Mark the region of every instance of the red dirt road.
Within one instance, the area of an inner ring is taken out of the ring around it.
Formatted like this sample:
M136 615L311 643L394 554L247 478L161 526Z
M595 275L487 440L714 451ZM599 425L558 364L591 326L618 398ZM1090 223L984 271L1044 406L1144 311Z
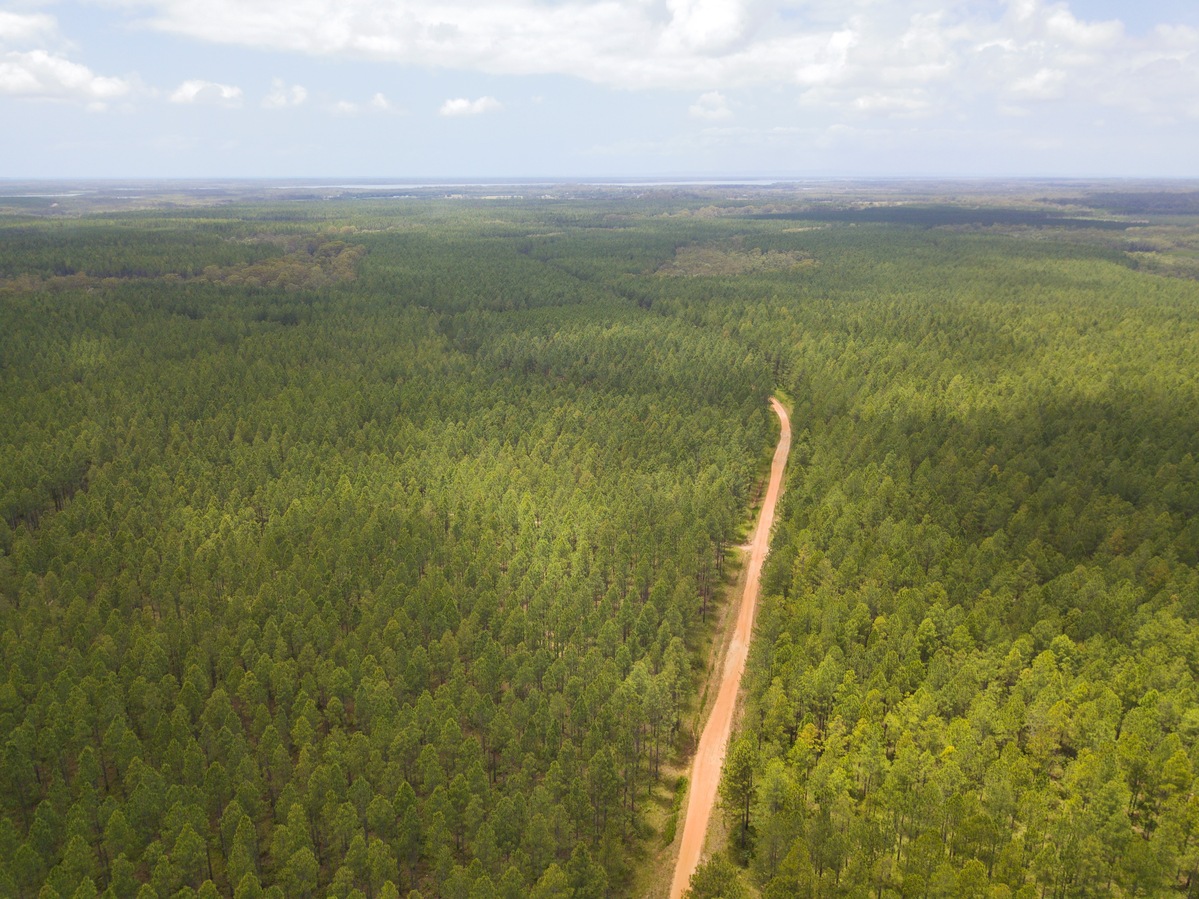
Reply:
M689 793L679 853L670 889L670 899L679 899L686 890L702 855L704 841L718 789L722 765L728 745L739 686L745 667L751 637L763 563L767 553L777 500L781 491L784 471L790 448L791 434L788 413L776 399L771 398L771 405L781 424L780 438L773 458L769 481L758 521L749 547L750 553L743 594L734 632L728 649L716 699L700 739L691 771Z

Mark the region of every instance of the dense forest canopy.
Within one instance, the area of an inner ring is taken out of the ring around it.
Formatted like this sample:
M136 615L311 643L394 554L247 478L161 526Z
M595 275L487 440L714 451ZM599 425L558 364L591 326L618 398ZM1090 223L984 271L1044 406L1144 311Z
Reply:
M634 892L660 823L653 807L685 753L710 624L774 433L765 399L777 388L792 405L796 440L752 655L745 720L726 773L734 866L705 870L713 889L779 896L1087 896L1199 892L1199 688L1199 285L1185 278L1195 231L1166 203L1065 200L952 215L927 198L904 214L818 215L791 195L709 191L532 201L338 200L0 218L0 586L0 896L295 896L596 897ZM1112 208L1171 209L1171 220L1118 222Z

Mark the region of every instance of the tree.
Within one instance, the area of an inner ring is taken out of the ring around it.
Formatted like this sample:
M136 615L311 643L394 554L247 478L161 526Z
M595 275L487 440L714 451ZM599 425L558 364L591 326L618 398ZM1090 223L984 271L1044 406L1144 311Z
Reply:
M569 899L574 894L567 875L555 862L547 868L534 886L530 894L533 899Z
M755 767L757 763L757 753L749 739L742 737L735 742L726 757L719 789L721 799L730 817L735 821L738 828L739 844L744 851L748 846L751 810L755 796Z
M371 839L367 849L367 856L368 880L372 893L382 890L385 883L395 881L398 877L398 870L396 860L390 849L383 841L376 837Z
M172 861L177 865L185 884L195 887L201 883L205 875L207 854L204 842L189 823L185 823L176 840L171 853Z
M716 855L701 864L692 876L686 896L690 899L746 899L748 894L741 882L738 869L721 855Z
M305 847L296 851L288 858L279 872L279 882L289 896L308 897L315 895L319 872L319 865L311 849Z
M566 871L573 899L602 899L607 895L608 889L607 877L602 867L592 859L586 847L581 843L576 843L567 866Z
M256 831L249 817L243 813L238 822L229 851L227 865L227 876L230 884L239 885L246 876L252 874L256 876L260 873Z
M111 872L108 887L106 894L117 897L132 897L138 892L139 886L136 876L136 867L121 853L114 858L111 864Z
M260 899L263 895L263 891L257 875L253 873L245 873L238 882L234 894L234 899Z
M85 881L90 881L94 885L93 875L97 866L94 851L81 836L76 835L69 838L63 851L62 860L50 874L49 882L54 884L60 894L70 894Z

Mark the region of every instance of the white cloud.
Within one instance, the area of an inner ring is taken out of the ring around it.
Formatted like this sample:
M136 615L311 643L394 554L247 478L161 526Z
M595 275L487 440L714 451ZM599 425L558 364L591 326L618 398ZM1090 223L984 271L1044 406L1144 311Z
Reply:
M645 0L574 0L549 4L535 0L443 0L435 5L421 0L397 0L384 4L369 0L205 0L126 0L129 6L147 9L146 25L210 41L325 55L340 55L500 74L566 74L603 84L632 89L652 88L713 89L733 83L792 80L796 65L844 27L856 7L873 8L874 0L848 0L844 7L833 0L812 0L813 21L783 16L778 3L770 0L665 0L665 6Z
M870 113L878 112L904 114L920 113L928 109L929 103L922 93L917 91L908 91L904 92L878 92L858 97L853 102L853 107L858 111Z
M1075 0L905 0L901 3L859 0L438 0L204 0L113 0L143 13L142 25L206 41L325 56L338 56L501 75L563 75L628 90L668 89L699 93L762 85L789 86L808 108L887 115L934 114L958 115L1069 96L1072 102L1101 106L1114 104L1152 116L1180 107L1180 98L1199 96L1199 38L1193 28L1167 22L1132 35L1119 20L1088 20ZM447 115L478 113L468 100L454 100L441 109ZM1170 79L1160 76L1163 61L1172 66ZM45 27L23 20L12 29Z
M1063 96L1066 82L1066 73L1060 70L1049 68L1041 68L1030 76L1017 80L1012 86L1011 91L1019 97L1027 99L1055 99Z
M798 84L815 86L838 80L845 72L848 66L850 49L859 42L858 34L853 29L845 29L833 33L827 36L822 45L809 55L805 56L794 72L794 79Z
M732 112L723 94L717 91L710 91L701 95L689 108L689 112L692 117L710 120L725 119L731 117Z
M38 13L24 14L0 10L0 44L27 44L31 42L44 42L57 34L57 23L53 16Z
M130 95L137 87L131 79L97 74L87 66L68 58L61 52L73 47L59 35L57 20L52 16L41 13L22 13L0 10L0 96L20 98L79 102L94 111L104 110L111 101ZM59 51L46 49L46 45L55 45Z
M1117 43L1125 32L1122 23L1116 20L1093 23L1078 20L1066 7L1053 7L1045 16L1045 31L1049 36L1071 45L1095 49L1104 49Z
M501 109L502 105L499 101L489 95L473 100L462 98L447 99L440 107L438 114L447 117L452 117L476 115Z
M368 102L358 102L347 100L338 100L328 104L326 110L340 116L355 116L365 113L385 113L398 111L382 92L375 92Z
M184 82L171 94L169 99L172 103L187 104L214 104L230 106L241 105L242 91L240 87L199 79L192 79Z
M34 50L27 52L7 52L0 60L0 95L31 98L74 100L89 103L94 109L99 109L109 102L126 95L132 90L132 84L125 79L97 75L87 67L43 50Z
M744 38L750 23L750 5L742 0L666 0L666 5L671 17L663 33L663 42L667 47L702 53L718 53L736 45Z
M308 96L306 88L299 84L287 85L282 79L276 78L272 80L272 91L261 101L264 108L281 108L296 107L304 104Z

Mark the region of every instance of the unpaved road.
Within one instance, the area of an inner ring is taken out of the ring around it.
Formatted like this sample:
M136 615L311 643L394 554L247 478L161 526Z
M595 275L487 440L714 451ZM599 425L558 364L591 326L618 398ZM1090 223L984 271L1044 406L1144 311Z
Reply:
M739 686L745 667L752 631L762 569L767 550L791 440L789 417L783 406L771 397L772 409L780 419L781 433L772 463L769 481L757 524L749 548L750 553L743 594L734 632L728 649L716 699L700 739L691 771L688 798L679 854L670 889L670 899L680 899L701 859L704 841L719 785L721 770L729 739Z

